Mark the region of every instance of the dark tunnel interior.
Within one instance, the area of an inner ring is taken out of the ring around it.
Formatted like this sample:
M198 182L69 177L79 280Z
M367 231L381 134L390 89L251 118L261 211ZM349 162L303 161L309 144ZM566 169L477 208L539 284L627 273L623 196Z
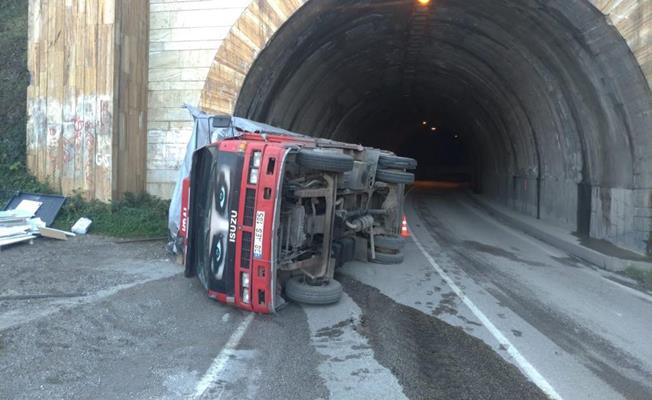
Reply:
M565 225L587 235L592 229L592 218L602 218L595 199L602 191L628 190L649 185L651 175L642 162L648 152L652 102L648 83L624 39L587 0L478 0L435 0L424 6L413 0L310 0L278 31L258 57L245 80L236 105L236 114L307 134L385 148L419 159L418 179L458 179L468 175L475 190L523 213Z

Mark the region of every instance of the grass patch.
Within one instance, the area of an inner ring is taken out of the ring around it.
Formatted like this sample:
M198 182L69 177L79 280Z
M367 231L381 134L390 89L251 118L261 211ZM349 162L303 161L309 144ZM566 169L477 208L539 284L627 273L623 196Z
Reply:
M635 280L645 289L652 292L652 271L647 271L639 269L633 267L629 267L622 273L626 276Z
M70 230L72 226L79 218L84 217L91 219L93 223L90 229L90 233L125 238L144 238L163 237L167 235L167 219L170 202L147 194L137 195L126 193L123 199L110 203L105 203L98 201L86 201L79 195L68 197L54 223L55 229ZM38 181L23 168L13 171L0 164L0 211L4 208L12 196L18 191L49 194L54 193L49 186Z
M110 204L94 201L85 201L79 196L69 197L54 224L55 228L69 230L79 218L84 217L91 219L93 223L90 229L91 233L124 238L142 238L165 237L167 233L167 219L169 202L146 194L138 195L126 194L123 200L117 201Z

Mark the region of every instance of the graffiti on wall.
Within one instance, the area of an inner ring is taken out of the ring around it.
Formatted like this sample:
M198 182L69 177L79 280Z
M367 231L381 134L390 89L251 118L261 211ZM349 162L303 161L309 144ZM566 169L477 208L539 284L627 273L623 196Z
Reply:
M31 163L30 167L38 178L49 181L55 188L68 192L78 191L90 198L109 199L111 192L112 145L113 103L110 96L81 96L62 105L55 101L33 100L28 106L29 112L27 149Z

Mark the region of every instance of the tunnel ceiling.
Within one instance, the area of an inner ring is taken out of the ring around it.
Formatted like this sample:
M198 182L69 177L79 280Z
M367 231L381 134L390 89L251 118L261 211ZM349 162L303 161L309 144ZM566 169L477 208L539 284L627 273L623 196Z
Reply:
M402 142L419 139L401 129L424 119L434 119L465 133L465 140L487 191L507 191L514 180L520 178L576 187L580 182L587 185L629 188L650 183L649 174L639 161L647 156L652 104L649 86L626 43L600 12L585 0L521 1L497 0L485 1L441 0L424 7L413 1L310 0L279 30L251 68L237 102L235 113L309 134L397 148ZM551 203L547 206L562 219L573 220L575 211L555 211L557 206Z

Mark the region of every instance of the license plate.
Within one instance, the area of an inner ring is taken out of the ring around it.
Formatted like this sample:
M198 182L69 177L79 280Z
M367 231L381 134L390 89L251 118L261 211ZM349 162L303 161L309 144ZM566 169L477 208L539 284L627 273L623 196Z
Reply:
M253 252L255 258L262 258L263 252L263 243L264 229L265 211L258 211L256 215L256 220L254 236L254 241Z

